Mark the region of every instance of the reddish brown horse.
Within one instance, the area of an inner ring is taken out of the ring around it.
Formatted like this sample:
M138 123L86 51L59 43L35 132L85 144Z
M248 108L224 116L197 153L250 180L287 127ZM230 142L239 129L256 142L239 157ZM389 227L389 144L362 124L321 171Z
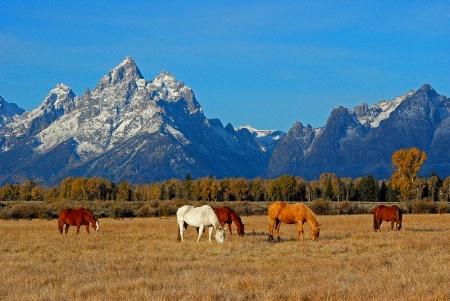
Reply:
M319 234L321 226L318 222L316 217L312 210L306 206L301 203L290 204L283 202L278 201L271 204L268 209L269 223L269 241L273 240L273 233L274 227L276 230L276 235L279 241L280 238L279 230L282 222L288 224L293 224L298 223L297 240L299 240L300 235L304 241L303 229L303 225L307 220L311 227L311 234L312 240L319 240Z
M232 209L226 206L222 206L221 208L212 208L216 214L219 220L222 227L225 225L223 224L228 224L228 227L230 235L232 235L231 225L233 221L237 227L237 231L238 235L242 236L245 234L244 229L244 225L241 220L240 216Z
M374 230L376 231L380 230L381 232L380 226L383 220L389 222L390 220L391 224L391 229L394 229L394 221L396 224L396 230L400 230L401 229L402 217L402 210L395 205L390 206L380 205L376 207L375 207L373 211L373 222Z
M59 214L58 226L60 234L63 234L63 228L66 224L65 231L66 235L70 226L77 226L77 235L79 232L81 225L85 225L88 233L89 233L89 223L91 223L94 230L99 231L99 223L98 219L94 217L92 213L86 209L82 208L78 209L63 209Z

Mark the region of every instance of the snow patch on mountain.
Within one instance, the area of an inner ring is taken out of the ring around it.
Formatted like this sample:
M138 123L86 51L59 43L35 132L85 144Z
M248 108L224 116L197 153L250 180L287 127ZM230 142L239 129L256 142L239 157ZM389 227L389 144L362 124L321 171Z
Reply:
M274 149L274 148L277 144L279 140L286 136L286 133L276 130L259 130L249 125L244 125L240 127L235 130L247 129L253 136L263 151L270 151Z
M36 150L40 153L44 153L50 150L57 145L75 135L79 128L78 118L81 114L81 112L77 112L76 114L72 115L65 115L60 118L50 126L44 129L39 133L36 136L40 143Z
M367 104L363 103L360 105L354 108L355 113L360 123L365 126L375 128L379 126L380 122L388 118L393 111L408 97L414 94L416 92L412 90L411 91L403 95L397 97L391 101L383 100L369 108Z

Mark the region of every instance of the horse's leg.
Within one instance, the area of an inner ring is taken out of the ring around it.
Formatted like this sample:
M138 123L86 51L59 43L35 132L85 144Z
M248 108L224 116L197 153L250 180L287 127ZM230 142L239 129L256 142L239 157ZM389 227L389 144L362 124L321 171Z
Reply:
M228 222L230 223L226 223L228 224L228 228L230 235L232 235L232 231L231 228L232 222ZM222 226L223 228L223 225Z
M78 222L77 224L77 235L79 234L80 226L81 226Z
M204 230L204 225L200 225L199 230L197 242L199 242L199 241Z
M391 221L391 230L395 229L394 228L394 224L395 220L393 218Z
M69 228L70 225L68 224L66 224L65 231L66 236L67 235Z
M298 223L297 239L298 242L299 240L299 239L300 234L303 242L304 240L304 234L303 227L303 223L304 222L300 221Z
M209 241L211 242L213 230L213 227L209 227Z
M87 226L86 227L87 233L90 233L89 228L89 223L85 225Z
M377 223L378 231L382 232L381 231L381 229L382 219L380 218L378 218Z
M277 218L275 221L275 227L277 239L279 241L281 240L279 232L281 224L281 221Z
M62 221L58 221L58 229L61 235L63 234L63 229L64 223Z
M275 221L275 219L270 219L269 217L269 236L268 240L270 241L274 239L273 237L273 233Z
M179 240L183 241L184 239L184 231L186 230L187 226L188 225L183 222L179 223L178 222L179 232Z

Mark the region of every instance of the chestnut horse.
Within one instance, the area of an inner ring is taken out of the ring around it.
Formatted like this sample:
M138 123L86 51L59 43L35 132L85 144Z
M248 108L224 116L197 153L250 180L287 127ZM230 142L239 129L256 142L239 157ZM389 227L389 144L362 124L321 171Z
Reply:
M233 221L234 222L237 228L237 232L239 236L243 236L245 234L244 229L244 225L241 220L240 216L232 209L226 206L222 206L221 208L212 208L216 214L219 220L222 227L226 224L228 224L228 227L230 235L232 235L231 225Z
M58 224L59 232L63 235L63 228L66 224L65 230L65 234L69 233L68 232L69 226L77 226L77 235L79 232L81 225L85 225L88 233L89 233L89 223L91 223L95 231L99 231L99 221L91 212L83 208L78 209L63 209L59 214Z
M396 230L400 230L401 229L402 217L402 210L398 207L396 205L388 206L382 205L378 205L380 206L375 207L373 211L373 221L374 231L381 231L380 226L383 220L389 222L390 220L391 224L391 230L394 229L394 221L396 224Z
M288 224L298 224L297 241L299 240L300 234L303 242L304 238L303 232L303 225L307 220L311 227L311 234L312 240L318 240L321 226L318 222L316 217L312 210L306 206L301 203L290 204L278 201L271 204L268 209L269 223L269 241L273 240L273 233L274 227L276 230L276 235L279 241L280 237L279 231L281 222Z

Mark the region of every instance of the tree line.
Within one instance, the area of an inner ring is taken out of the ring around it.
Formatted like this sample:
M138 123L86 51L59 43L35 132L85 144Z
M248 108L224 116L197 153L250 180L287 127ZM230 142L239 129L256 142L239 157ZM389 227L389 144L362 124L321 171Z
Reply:
M280 200L287 202L311 202L318 199L333 201L388 202L428 199L435 202L450 202L450 176L443 180L433 172L428 178L417 177L417 173L426 159L426 154L415 148L398 150L393 154L392 159L394 170L390 180L378 180L371 175L354 179L348 178L341 178L332 173L322 173L318 180L308 181L300 177L285 175L272 179L266 179L259 177L254 179L234 178L216 179L212 176L193 180L188 172L184 180L178 179L173 179L147 184L131 184L125 181L116 184L104 178L94 177L90 178L69 176L61 181L59 186L47 187L42 186L36 181L26 181L20 184L7 184L0 188L0 201L42 201L62 199L67 199L81 201L108 200L117 201L138 201L171 200L176 199L193 201L214 202L246 201L255 202L271 202Z
M131 184L125 181L116 184L106 179L97 177L88 178L84 177L68 177L62 180L59 186L47 187L42 186L36 181L26 181L20 184L7 184L0 188L0 201L48 201L60 199L68 199L80 201L108 200L119 201L145 201L183 199L193 201L216 202L244 201L257 202L271 202L279 200L290 202L308 202L320 199L335 201L385 202L395 202L401 199L400 189L392 187L392 181L384 180L380 181L371 175L355 179L341 178L331 173L323 173L318 180L307 181L300 177L284 175L274 179L264 179L259 177L254 179L236 178L215 179L211 176L193 180L188 173L185 179L173 179L147 184ZM415 200L428 198L434 201L450 201L450 176L444 180L433 173L429 178L416 178L412 186L410 199Z

